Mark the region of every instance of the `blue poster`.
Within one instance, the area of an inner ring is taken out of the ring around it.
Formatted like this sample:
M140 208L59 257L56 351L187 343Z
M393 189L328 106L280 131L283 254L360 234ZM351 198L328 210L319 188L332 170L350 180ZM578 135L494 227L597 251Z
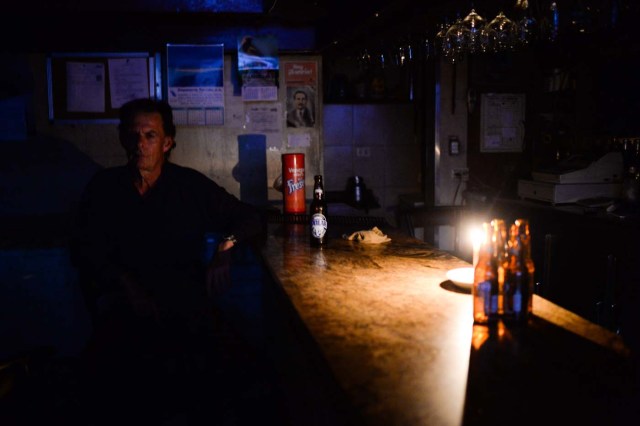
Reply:
M278 48L277 39L272 35L262 36L245 35L238 37L238 68L242 81L242 99L245 101L273 101L277 100L277 74L279 67Z
M222 44L210 45L179 45L167 44L167 100L174 110L174 118L176 124L189 125L224 125L224 49Z
M255 70L279 70L278 50L278 46L276 37L271 35L261 36L245 35L238 38L238 68L240 71Z

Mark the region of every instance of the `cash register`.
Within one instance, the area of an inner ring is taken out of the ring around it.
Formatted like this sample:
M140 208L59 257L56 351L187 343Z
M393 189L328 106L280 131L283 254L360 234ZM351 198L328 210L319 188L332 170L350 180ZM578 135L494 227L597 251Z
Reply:
M623 158L621 152L610 152L585 165L583 161L566 161L554 168L535 171L531 173L532 180L520 179L518 183L518 197L549 202L553 204L562 204L575 203L581 200L599 198L608 198L612 199L620 197L622 188L623 168Z

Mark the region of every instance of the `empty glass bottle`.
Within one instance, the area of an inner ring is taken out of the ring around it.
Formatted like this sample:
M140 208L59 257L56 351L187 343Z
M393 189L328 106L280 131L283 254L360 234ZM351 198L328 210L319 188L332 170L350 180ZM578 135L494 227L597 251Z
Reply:
M534 288L534 264L531 258L531 240L528 220L524 219L517 219L510 229L510 236L508 244L508 260L505 270L503 289L504 301L504 318L506 322L521 323L526 323L532 312L532 304Z
M475 324L488 324L497 322L502 313L502 305L501 288L504 270L506 227L502 219L494 219L489 223L483 223L484 238L480 246L478 262L474 272L474 282L472 290L473 298L473 316Z

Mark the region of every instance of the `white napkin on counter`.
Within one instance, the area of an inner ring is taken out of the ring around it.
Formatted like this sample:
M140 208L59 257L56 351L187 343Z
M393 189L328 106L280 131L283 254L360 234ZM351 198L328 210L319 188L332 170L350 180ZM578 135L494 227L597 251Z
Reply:
M378 244L388 242L392 240L386 235L377 227L374 227L370 230L363 230L354 232L350 235L344 234L343 238L350 240L355 241L366 244Z

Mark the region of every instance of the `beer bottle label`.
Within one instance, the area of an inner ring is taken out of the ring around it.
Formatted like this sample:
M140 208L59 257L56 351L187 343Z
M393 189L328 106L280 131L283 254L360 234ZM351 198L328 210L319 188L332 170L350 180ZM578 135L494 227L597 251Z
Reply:
M518 288L513 296L513 311L516 313L520 313L522 309L522 295L519 289Z
M319 213L314 213L311 219L311 232L313 237L318 239L323 238L327 230L327 219L323 214Z
M495 294L491 296L490 305L490 309L489 313L493 314L497 314L498 312L498 296L499 295Z
M483 281L478 284L479 295L483 302L483 306L484 314L487 315L491 312L490 309L490 301L491 297L490 293L491 287L491 281Z

